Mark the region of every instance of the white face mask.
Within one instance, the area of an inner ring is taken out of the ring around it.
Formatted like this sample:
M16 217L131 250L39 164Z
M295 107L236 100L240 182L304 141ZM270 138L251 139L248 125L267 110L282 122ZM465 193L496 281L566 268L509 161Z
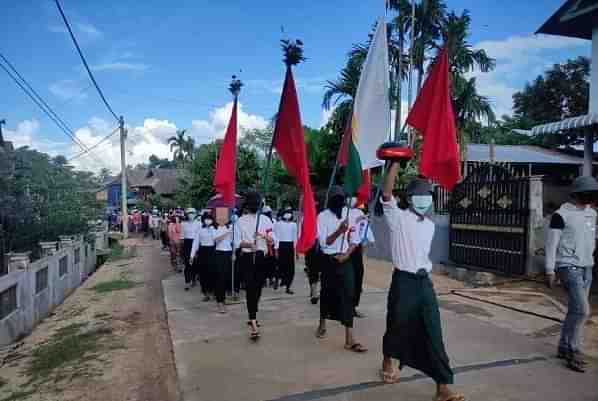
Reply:
M292 214L290 213L287 213L283 214L283 219L286 220L291 220L292 216Z
M414 195L411 199L413 208L419 215L423 216L427 214L432 208L433 204L433 200L432 195Z
M204 225L208 225L208 226L213 224L213 220L211 219L205 219L204 223L206 224Z

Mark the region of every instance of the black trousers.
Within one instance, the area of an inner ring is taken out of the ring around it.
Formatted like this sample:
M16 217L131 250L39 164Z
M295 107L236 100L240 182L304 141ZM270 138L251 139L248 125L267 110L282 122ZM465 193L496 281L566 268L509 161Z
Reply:
M214 253L215 249L214 246L200 246L198 250L192 272L199 279L202 291L202 293L207 294L214 292L216 279L215 276L216 269L215 264Z
M361 295L363 291L364 268L363 257L363 249L360 244L353 252L351 256L352 263L354 271L355 286L354 295L354 307L359 306Z
M235 293L239 293L241 288L241 283L245 281L241 270L241 253L238 248L235 252L235 259L231 266L229 266L227 271L226 278L226 291L234 291ZM235 268L234 269L234 283L233 280L232 273L231 269Z
M182 257L184 265L184 271L185 283L188 284L195 280L195 276L193 266L191 265L190 258L191 248L192 250L193 239L184 239L183 244L183 253Z
M242 270L246 286L246 295L249 320L253 320L257 319L257 316L259 301L261 297L265 274L265 261L263 252L259 251L255 253L241 253L240 266Z
M320 265L321 261L320 259L319 246L315 245L309 250L308 250L305 256L305 262L307 270L308 278L310 286L317 283L320 281L320 271L321 273Z
M216 299L218 303L225 303L226 292L227 274L231 271L232 255L232 251L220 251L216 250L214 253L214 287L215 291Z
M162 245L164 248L168 248L169 244L169 242L168 235L166 231L160 231L161 241L162 239Z
M295 272L295 251L293 242L280 242L278 252L278 264L280 275L282 282L282 286L289 287L291 286L294 278Z

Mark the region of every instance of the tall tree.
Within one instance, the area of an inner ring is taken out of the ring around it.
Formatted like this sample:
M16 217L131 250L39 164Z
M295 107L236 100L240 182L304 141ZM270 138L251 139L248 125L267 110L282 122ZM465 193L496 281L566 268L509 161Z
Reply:
M176 135L169 138L167 142L170 146L171 152L174 152L173 156L173 160L182 164L190 160L192 151L194 146L193 138L186 138L186 129L177 130Z

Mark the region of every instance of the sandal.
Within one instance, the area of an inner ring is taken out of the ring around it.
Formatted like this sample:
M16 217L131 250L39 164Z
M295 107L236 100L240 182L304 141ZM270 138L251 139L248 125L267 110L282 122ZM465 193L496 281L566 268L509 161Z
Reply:
M359 343L355 343L350 346L345 345L345 349L356 353L364 353L368 351L368 349L363 346L363 345Z
M385 384L395 384L399 382L400 380L400 376L393 368L393 372L388 372L381 368L380 372L380 376L382 380Z
M319 339L325 339L327 335L327 331L325 328L321 328L319 327L316 332L316 337Z
M567 362L567 367L572 370L579 373L585 373L585 367L582 361L574 357L571 357Z
M260 322L256 320L256 324L258 328L261 328L261 326ZM247 321L247 325L250 326L251 326L251 321Z

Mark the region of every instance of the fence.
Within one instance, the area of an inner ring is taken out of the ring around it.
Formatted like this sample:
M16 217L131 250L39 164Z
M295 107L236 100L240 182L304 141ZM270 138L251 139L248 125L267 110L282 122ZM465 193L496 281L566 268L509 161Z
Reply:
M96 250L108 248L107 232L95 232L95 241L87 242L80 236L73 238L61 238L60 243L53 242L39 243L44 257L31 263L28 253L9 255L8 268L8 273L0 278L0 346L7 345L27 334L56 307L60 304L96 270Z

